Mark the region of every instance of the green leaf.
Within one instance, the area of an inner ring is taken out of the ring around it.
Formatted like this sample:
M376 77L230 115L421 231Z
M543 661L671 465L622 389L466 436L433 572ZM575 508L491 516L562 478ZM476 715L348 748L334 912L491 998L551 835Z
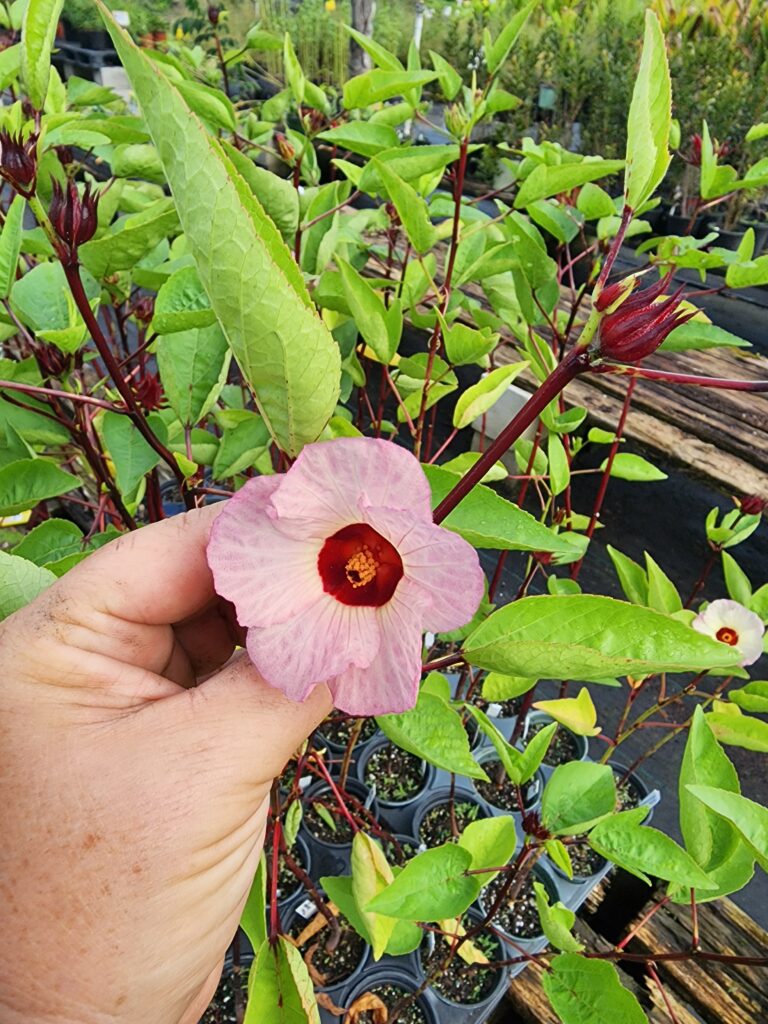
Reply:
M190 426L199 422L214 406L226 381L231 355L226 339L216 323L210 326L179 331L159 338L156 344L156 353L160 377L169 403L183 425Z
M78 478L64 471L51 461L37 458L28 458L12 462L0 468L0 516L10 516L34 507L40 502L61 495L79 486L80 482Z
M645 551L648 583L648 595L647 604L656 610L668 614L673 614L683 609L682 601L676 588L672 582L650 555Z
M613 199L605 190L591 182L586 182L580 190L577 200L577 209L584 214L587 220L594 220L604 217L614 216L616 212Z
M643 457L629 453L618 453L613 460L609 476L629 481L642 482L649 482L667 479L667 474L658 469ZM608 463L608 458L601 463L600 470L604 472Z
M15 280L22 240L23 220L26 202L22 196L16 195L8 208L0 237L0 299L7 299Z
M40 566L57 561L71 554L82 552L84 539L82 531L74 523L63 519L55 518L44 521L34 528L12 549L14 554L29 560Z
M689 785L687 790L713 812L730 823L748 845L763 869L768 872L768 809L734 792L730 792L716 787L701 785Z
M737 348L750 347L750 342L743 339L714 324L702 322L697 319L693 319L675 328L667 337L658 351L683 351L702 350L719 347L726 347Z
M0 551L0 620L4 619L29 603L56 580L56 576L51 572L18 555Z
M53 46L59 19L63 6L63 0L28 0L24 11L22 32L21 71L32 106L39 110L43 108L48 90L51 64L51 50Z
M385 124L376 124L360 121L351 121L320 133L317 138L343 149L365 157L373 157L383 150L394 148L398 145L398 138L394 128Z
M621 984L616 967L607 961L587 958L572 952L565 952L554 958L550 963L551 970L542 974L542 984L552 1006L563 1024L647 1024L648 1020L635 996Z
M577 915L560 901L550 907L547 891L540 882L533 882L537 910L544 934L552 945L561 950L574 953L584 949L584 945L575 938L571 933Z
M101 421L101 431L104 443L115 466L117 484L122 494L128 497L132 496L145 475L157 466L161 458L141 434L133 422L125 415L107 411Z
M265 858L263 852L241 916L240 925L255 951L267 940L266 907L266 884L267 874Z
M415 708L405 713L378 716L376 722L388 738L400 748L425 760L437 767L473 778L488 779L484 771L472 757L468 739L458 712L438 696L421 689Z
M343 28L357 43L362 49L370 55L376 65L384 70L397 71L403 71L403 66L399 59L382 45L366 34L362 33L348 25L344 23Z
M573 879L573 868L569 852L567 847L560 839L549 839L544 842L544 850L551 861L571 880Z
M395 919L366 910L367 906L377 895L385 890L395 879L392 870L387 862L381 847L364 832L358 831L353 838L351 855L352 889L355 901L364 919L375 962L380 959L386 948L395 926Z
M658 17L648 9L645 18L645 37L638 75L636 79L628 118L625 181L625 202L633 211L650 197L665 175L670 159L668 147L671 122L671 83L664 39Z
M504 395L512 381L529 365L527 360L499 367L491 371L476 384L472 385L463 391L456 403L453 418L453 424L458 430L468 426L476 419L484 414Z
M526 745L519 762L520 783L524 783L530 780L539 768L548 750L557 729L557 723L553 721L536 733Z
M430 49L429 53L433 66L438 75L438 79L441 90L446 99L450 101L455 98L462 86L462 79L460 75L444 57Z
M152 204L140 212L119 219L108 233L81 246L78 251L83 264L96 278L104 278L118 271L132 269L137 263L178 227L178 215L172 201L163 199Z
M736 690L729 690L729 700L745 711L764 714L768 713L768 681L755 680ZM728 788L723 787L720 783L720 788Z
M225 152L239 173L247 183L256 199L277 228L287 245L293 244L299 221L299 194L291 182L256 164L243 153L228 143L224 143Z
M288 850L292 847L296 840L303 816L303 805L300 799L295 799L289 805L285 814L283 825L283 834Z
M482 685L482 694L484 699L490 702L506 701L522 695L530 691L538 682L536 678L513 676L491 671L485 678Z
M726 551L722 551L721 555L723 571L727 590L730 597L748 608L752 599L752 587L749 579L733 557Z
M550 487L553 495L561 494L568 486L570 482L570 467L563 443L556 434L550 433L547 440L547 452L549 465Z
M489 739L495 750L507 776L515 783L520 783L522 774L521 765L523 754L505 738L490 718L480 708L470 703L465 703L464 708L475 720L482 734Z
M286 31L284 36L283 49L283 58L285 79L290 88L297 106L301 106L304 101L306 84L304 74L295 52L291 39L290 33Z
M607 859L645 880L650 875L690 888L709 890L715 889L716 885L706 872L673 839L656 829L639 823L647 812L647 808L641 807L615 814L598 823L589 834L590 846Z
M445 463L441 463L441 469L454 473L459 477L463 477L482 455L478 452L464 452ZM508 478L509 474L503 463L497 462L491 466L482 478L480 482L497 482Z
M428 145L397 148L383 151L377 155L377 166L370 163L366 166L360 179L359 186L361 190L371 194L382 193L384 186L377 169L378 163L387 163L402 180L413 183L430 176L441 175L446 167L459 158L459 146L452 145Z
M367 910L394 917L415 921L434 921L457 916L465 912L477 896L481 887L479 877L464 874L472 865L472 854L465 848L450 842L421 853L408 862L391 884L368 904Z
M220 480L229 478L253 465L269 443L269 432L263 420L259 415L248 410L232 410L239 414L231 426L225 427L223 436L215 456L212 469L214 478Z
M682 622L651 610L605 597L584 595L526 597L494 612L465 642L464 653L472 665L515 675L535 675L539 678L597 680L624 675L640 676L662 671L679 672L731 667L733 655L717 641L697 632Z
M763 753L768 753L768 722L747 716L717 712L713 712L706 715L706 719L716 738L725 744Z
M69 328L72 324L72 298L61 263L39 263L14 282L11 291L11 304L19 318L37 334ZM87 271L83 276L83 285L90 303L97 298L101 288Z
M426 202L413 187L398 176L389 164L374 159L373 163L395 207L410 242L417 253L423 254L429 251L435 243L437 235L435 227L431 223Z
M243 1024L321 1024L311 978L306 965L298 949L284 936L279 936L274 946L268 939L260 946L250 969L248 981L248 1000Z
M615 809L617 797L614 772L609 766L590 762L579 762L575 761L556 767L545 787L542 797L542 821L550 832L566 835L579 835L586 831L595 823Z
M230 99L220 90L199 82L177 79L174 84L188 105L212 130L223 129L233 132L237 131L237 121L234 107Z
M296 456L304 444L316 438L334 410L340 388L340 350L312 305L295 262L268 216L216 141L210 136L172 84L115 23L102 3L98 4L134 88L178 204L179 217L206 292L243 373L255 393L257 404L275 440L286 453Z
M475 547L501 550L546 551L553 553L560 562L576 561L581 556L581 550L568 534L556 534L518 506L504 499L488 488L477 484L441 524L462 536ZM433 507L437 505L457 483L455 475L435 466L423 466L432 490ZM516 671L509 674L530 674Z
M160 288L156 298L152 323L153 330L160 335L208 326L216 322L216 318L194 266L186 266L173 273Z
M558 722L577 735L584 736L595 736L601 731L597 724L597 712L588 690L584 686L576 698L564 698L534 702L534 708L543 711Z
M708 900L740 890L752 876L754 869L754 859L740 841L738 832L730 823L715 813L693 795L690 788L697 786L711 786L730 793L739 793L739 783L736 770L714 737L701 708L696 707L689 732L679 774L679 815L681 832L688 852L717 885L715 892L705 894ZM682 902L689 902L689 893L684 889L678 898Z
M457 322L449 327L446 325L443 330L443 338L447 358L450 364L455 366L481 362L497 345L500 335L486 327L479 330Z
M628 600L635 604L648 605L648 591L649 587L647 575L640 565L610 545L606 545L606 549L612 561L624 593Z
M470 870L478 870L485 867L500 867L506 865L514 854L517 847L517 834L514 818L510 815L501 815L470 822L463 831L457 844L471 853ZM498 875L496 870L476 876L483 887Z
M504 64L533 10L538 6L539 0L531 0L517 11L497 36L490 49L485 51L486 63L489 71L492 75Z
M346 109L362 108L394 97L403 95L411 89L420 88L438 77L437 72L374 69L347 81L343 88L343 104Z
M359 332L381 362L388 364L397 348L392 345L387 323L387 310L381 298L366 279L345 260L338 258L336 261L341 274L345 295Z
M4 90L15 81L20 71L22 55L22 46L19 42L0 51L0 89Z
M352 876L325 876L320 878L320 883L329 899L334 903L341 913L349 922L358 934L370 945L370 939L364 917L357 904L352 889Z
M618 173L624 166L624 160L585 159L580 162L554 165L539 164L524 181L515 199L514 205L516 209L524 208L537 201L551 196L569 192L575 188L597 179Z

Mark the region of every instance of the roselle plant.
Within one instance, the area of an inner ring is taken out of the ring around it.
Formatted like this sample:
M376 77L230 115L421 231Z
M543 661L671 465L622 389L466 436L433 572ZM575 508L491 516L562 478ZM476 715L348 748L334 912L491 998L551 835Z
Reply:
M668 883L660 900L695 905L739 891L768 860L768 810L743 796L725 747L768 752L768 683L747 673L765 648L768 585L751 580L732 552L761 525L765 502L743 497L727 514L715 507L702 527L703 569L691 595L682 594L651 553L643 565L608 547L624 600L582 592L579 578L612 476L640 482L665 476L643 457L620 451L636 378L764 392L768 382L705 377L645 367L652 352L745 346L745 341L713 325L672 279L678 267L725 268L729 288L768 283L768 256L753 256L753 237L733 252L687 236L652 237L637 249L647 262L623 279L613 272L620 246L643 234L670 162L671 86L660 25L650 12L629 115L626 160L578 155L547 141L507 145L511 187L471 199L464 191L479 128L518 103L499 76L537 0L525 4L485 50L470 87L444 57L411 51L406 65L376 42L350 31L376 65L334 93L308 80L290 43L254 26L243 49L192 50L175 40L163 51L140 50L95 0L136 94L137 109L103 86L73 78L64 83L49 62L61 0L30 0L10 6L14 41L1 52L0 229L0 509L4 531L0 612L8 617L104 542L175 512L234 495L213 529L208 555L219 593L234 604L249 655L270 684L301 701L319 680L329 680L338 709L275 781L269 837L241 924L254 951L245 1020L318 1019L318 1007L355 995L349 1019L419 1020L419 999L434 990L485 999L489 974L516 968L534 955L521 942L542 935L545 991L561 1021L647 1018L614 969L630 937L609 951L585 950L554 879L595 878L611 864ZM355 771L358 752L379 730L394 747L443 774L444 788L402 834ZM681 733L688 734L679 772L681 844L647 824L649 807L634 773ZM341 934L356 935L374 960L399 963L419 949L422 979L326 992ZM569 381L596 372L630 377L617 430L584 429L589 409L565 404ZM768 182L760 157L741 178L720 162L705 125L700 141L700 208ZM285 82L265 100L233 99L231 71L281 47ZM526 404L493 440L486 437L486 416L522 372L539 382ZM590 445L606 449L593 509L575 509L571 480ZM318 941L284 927L285 891L302 886L318 918ZM695 922L693 946L634 956L658 986L655 958L739 963L739 956L700 948ZM310 824L350 867L326 872L297 853L297 835ZM427 120L430 94L446 103L447 142L415 146L412 127ZM498 602L499 579L510 556L522 566L523 583L513 601ZM625 706L614 731L603 726L605 686L621 688ZM728 593L704 605L701 597L715 562L721 561ZM490 581L481 573L477 550L498 552ZM511 452L518 468L514 501L502 457ZM643 754L623 757L626 742L648 737ZM481 453L466 451L470 425L478 425ZM767 133L762 123L749 134L756 146Z

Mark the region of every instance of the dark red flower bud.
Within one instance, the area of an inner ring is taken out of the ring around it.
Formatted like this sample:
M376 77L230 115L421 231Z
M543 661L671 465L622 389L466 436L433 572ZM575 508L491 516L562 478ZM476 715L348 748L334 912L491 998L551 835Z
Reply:
M213 27L217 26L220 18L221 10L218 6L210 5L207 10L207 16L210 23Z
M616 282L603 289L595 301L594 305L599 312L603 312L608 309L624 296L628 296L630 292L634 289L636 282L636 278L628 278Z
M760 515L768 510L768 500L755 495L739 498L735 499L742 513L746 515Z
M74 162L74 155L71 147L61 145L63 146L56 146L55 150L58 158L63 167L66 167Z
M146 324L152 320L154 313L155 300L154 296L147 295L140 298L134 303L132 311L136 319Z
M68 262L75 260L78 247L91 239L96 231L98 220L97 211L99 194L92 192L90 183L86 184L81 197L76 183L70 179L63 188L57 181L52 180L53 195L49 209L49 217L56 233L63 244L60 255Z
M147 411L153 411L161 406L163 399L163 388L157 375L149 372L146 372L134 382L134 391L138 401L143 408Z
M689 165L699 167L701 164L702 142L702 136L698 133L694 133L691 138L688 152L682 157Z
M34 194L37 174L37 134L31 135L25 142L20 135L14 136L6 131L0 131L0 175L18 192L26 198L30 198Z
M290 142L284 134L280 133L275 133L275 141L279 155L287 163L293 163L296 153L295 148Z
M683 290L682 286L661 302L656 301L668 287L672 277L671 272L655 284L634 293L615 310L604 317L599 326L597 338L597 348L599 356L621 362L630 363L637 362L651 354L660 346L672 330L691 319L695 311L680 311L679 306Z
M63 352L54 345L42 343L39 347L36 354L40 366L44 373L48 377L61 378L69 369L71 361L71 356Z

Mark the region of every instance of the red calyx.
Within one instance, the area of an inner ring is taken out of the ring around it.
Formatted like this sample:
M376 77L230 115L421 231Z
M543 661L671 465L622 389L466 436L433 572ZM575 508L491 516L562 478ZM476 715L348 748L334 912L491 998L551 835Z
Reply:
M760 515L768 510L768 500L756 495L752 495L737 500L741 512L746 515Z
M324 590L342 603L347 605L379 607L390 601L403 574L402 561L395 547L370 526L364 523L356 523L343 528L326 540L318 557L318 570L322 580Z
M6 131L0 131L0 175L19 193L26 198L31 198L35 191L37 172L37 133L32 133L25 142L20 134L15 136Z
M87 183L81 197L76 183L69 179L63 188L54 178L52 182L53 195L49 209L49 217L56 233L63 244L61 256L70 262L75 259L78 247L91 239L95 233L98 222L97 210L99 195L91 191L90 183Z
M613 312L604 317L600 325L598 335L598 352L601 357L627 363L637 362L653 353L663 342L672 330L691 319L695 311L680 312L678 308L683 291L682 287L660 303L655 301L667 288L672 276L671 272L655 284L633 294Z

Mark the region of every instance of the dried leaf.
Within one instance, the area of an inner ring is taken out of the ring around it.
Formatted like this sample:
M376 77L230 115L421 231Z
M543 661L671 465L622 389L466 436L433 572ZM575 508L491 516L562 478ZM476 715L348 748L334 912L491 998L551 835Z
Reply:
M313 956L319 947L320 943L313 943L306 951L303 958L308 970L310 976L315 984L323 987L327 982L328 976L319 971L313 964Z
M334 1016L341 1017L346 1013L346 1009L338 1006L334 1003L330 995L326 993L317 993L316 998L318 1006L319 1006L327 1012Z
M373 1024L387 1024L389 1014L387 1006L379 997L372 993L367 992L359 996L349 1008L348 1013L348 1018L349 1024L357 1024L361 1015L368 1011L372 1012L373 1018Z

